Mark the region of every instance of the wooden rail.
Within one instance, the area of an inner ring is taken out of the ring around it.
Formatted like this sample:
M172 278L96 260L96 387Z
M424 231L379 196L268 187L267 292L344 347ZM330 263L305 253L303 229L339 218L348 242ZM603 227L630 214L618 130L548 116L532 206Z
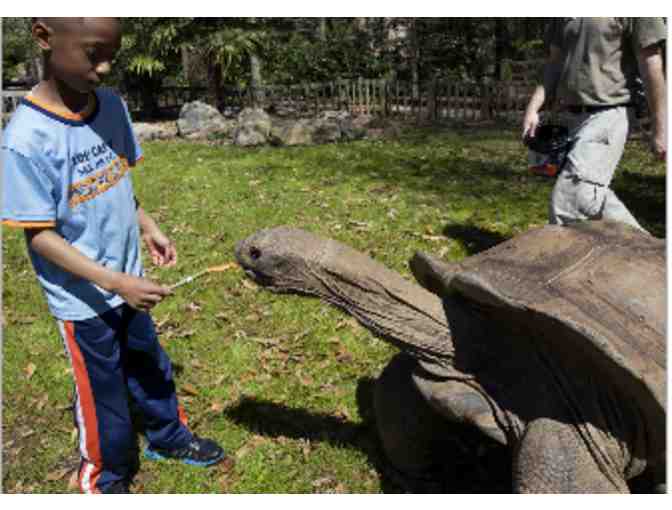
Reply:
M256 95L249 89L224 88L221 92L222 104L218 105L221 110L235 111L255 103L252 97L261 97L256 104L275 114L290 116L313 116L328 110L346 110L354 114L422 120L447 120L474 121L515 118L522 115L533 89L533 84L510 81L495 82L436 79L420 84L415 91L412 82L359 78L348 80L336 80L327 82L284 85L266 85ZM209 92L203 87L164 87L155 96L160 110L177 113L184 104L197 100L206 101ZM3 91L4 113L13 111L27 91ZM140 92L126 90L123 94L132 112L137 112L142 110L142 98Z

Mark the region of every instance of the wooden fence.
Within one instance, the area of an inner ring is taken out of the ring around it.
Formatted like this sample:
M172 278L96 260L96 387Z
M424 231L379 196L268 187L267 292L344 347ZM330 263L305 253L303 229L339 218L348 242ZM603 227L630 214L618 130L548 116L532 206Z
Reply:
M271 113L281 116L313 116L328 110L346 110L354 114L365 114L382 117L391 117L417 121L434 121L453 120L462 121L513 120L521 117L534 86L530 84L507 81L498 82L488 81L479 82L443 79L426 82L414 87L411 82L361 79L339 80L321 83L308 83L292 85L268 85L257 91L228 88L219 92L223 102L218 105L221 111L234 115L241 109L256 103ZM208 93L207 88L165 87L154 97L161 112L175 115L185 103L196 100L206 100ZM25 91L4 91L3 95L4 111L12 113ZM139 113L143 107L141 93L127 90L123 94L132 112Z

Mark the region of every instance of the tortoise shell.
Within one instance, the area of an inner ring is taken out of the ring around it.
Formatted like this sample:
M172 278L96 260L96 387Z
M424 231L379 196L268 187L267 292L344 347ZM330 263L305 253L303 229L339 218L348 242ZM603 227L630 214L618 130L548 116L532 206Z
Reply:
M529 332L552 353L562 350L571 356L588 360L588 366L607 376L620 390L619 394L635 402L643 414L650 451L665 453L666 359L666 279L665 242L624 224L592 221L568 226L551 225L534 229L456 264L446 264L427 255L417 253L410 266L419 283L439 295L459 295L490 310L496 310L501 320L514 321Z

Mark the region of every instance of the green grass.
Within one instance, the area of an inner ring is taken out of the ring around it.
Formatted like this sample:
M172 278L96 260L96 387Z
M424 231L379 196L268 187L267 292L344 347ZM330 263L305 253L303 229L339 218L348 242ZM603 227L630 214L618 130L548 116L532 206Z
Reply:
M352 245L410 278L407 261L417 249L437 254L447 260L458 260L545 221L552 181L527 175L525 151L516 133L493 130L411 130L398 139L313 147L249 149L175 141L145 144L145 161L133 176L138 198L178 246L178 266L168 269L149 268L149 276L168 284L206 267L232 261L235 242L262 228L288 223ZM219 440L235 460L235 464L206 470L168 463L141 462L134 490L157 493L299 493L322 492L373 493L399 491L388 476L377 444L370 403L371 385L395 350L339 312L315 300L269 294L246 281L238 268L223 273L212 274L180 289L152 311L162 342L173 361L180 396L196 433ZM3 486L5 492L73 492L68 486L69 470L77 459L68 410L73 385L60 340L30 266L20 231L3 229L4 288L3 397ZM658 237L665 236L665 173L663 164L653 162L640 142L630 142L613 187L644 225ZM468 490L457 482L455 490Z

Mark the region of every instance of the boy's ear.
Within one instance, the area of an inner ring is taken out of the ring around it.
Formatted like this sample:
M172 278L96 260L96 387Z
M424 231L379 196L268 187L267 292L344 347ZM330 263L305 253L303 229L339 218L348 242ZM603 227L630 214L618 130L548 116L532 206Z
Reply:
M36 21L32 26L32 36L40 48L45 51L49 51L51 47L50 37L52 32L50 28L42 21Z

